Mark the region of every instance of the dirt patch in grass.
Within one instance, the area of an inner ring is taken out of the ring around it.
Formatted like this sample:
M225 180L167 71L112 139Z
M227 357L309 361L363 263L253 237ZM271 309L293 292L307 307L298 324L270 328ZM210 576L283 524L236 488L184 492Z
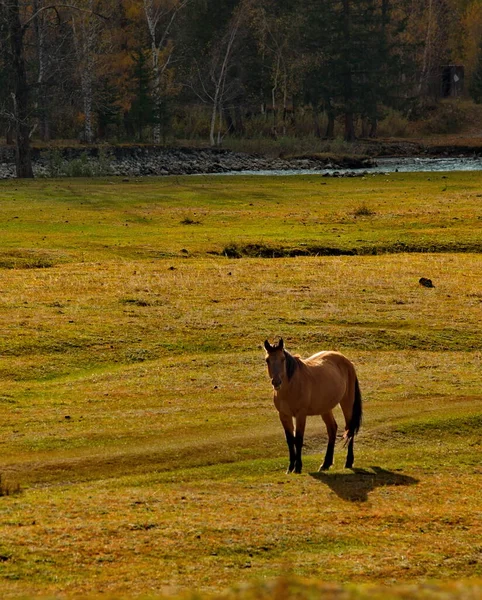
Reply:
M58 262L51 255L34 251L24 250L26 251L8 251L0 252L0 269L40 269L53 267Z
M261 243L250 243L242 245L235 242L224 247L220 254L229 258L282 258L302 256L330 256L355 255L354 250L345 250L337 248L321 246L291 247L286 247Z
M262 243L250 243L244 244L232 243L225 246L221 252L212 253L230 258L284 258L306 256L362 256L405 253L482 253L482 243L461 243L457 242L444 244L432 243L409 244L402 242L391 244L381 244L370 246L363 246L356 248L343 248L323 245L289 246L273 245Z

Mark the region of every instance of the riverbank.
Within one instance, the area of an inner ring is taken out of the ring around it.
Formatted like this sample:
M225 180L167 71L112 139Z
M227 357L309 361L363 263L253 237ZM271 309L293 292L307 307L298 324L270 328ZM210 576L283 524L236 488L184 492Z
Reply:
M246 172L314 172L325 171L333 173L339 171L346 175L348 171L354 174L377 167L377 159L388 158L425 157L482 157L482 145L473 140L474 144L425 144L419 141L381 140L358 142L354 150L358 154L310 153L289 156L271 157L216 148L162 147L151 145L113 146L71 146L48 148L33 147L32 152L33 169L36 177L61 177L104 176L109 175L126 177L206 174ZM0 150L0 179L15 178L15 149L10 146L2 146Z
M176 175L207 174L248 171L268 171L338 169L363 169L374 165L373 159L365 156L346 156L334 157L326 155L318 155L278 158L273 158L221 149L173 148L141 145L124 147L74 147L56 148L52 150L34 148L32 159L35 177L111 175L129 177L153 175L157 176ZM0 178L11 178L15 176L14 152L13 148L0 148Z

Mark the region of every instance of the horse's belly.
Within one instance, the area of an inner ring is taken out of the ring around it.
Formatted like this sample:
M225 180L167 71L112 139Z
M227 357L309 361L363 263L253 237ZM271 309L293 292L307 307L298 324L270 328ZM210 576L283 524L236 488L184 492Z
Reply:
M324 378L323 383L312 386L309 401L307 407L307 414L311 416L314 415L321 415L334 409L341 401L346 391L346 381L339 377L332 377L330 378Z
M317 394L311 401L308 406L307 411L307 416L321 415L331 411L338 405L341 399L342 395L337 395L327 396Z

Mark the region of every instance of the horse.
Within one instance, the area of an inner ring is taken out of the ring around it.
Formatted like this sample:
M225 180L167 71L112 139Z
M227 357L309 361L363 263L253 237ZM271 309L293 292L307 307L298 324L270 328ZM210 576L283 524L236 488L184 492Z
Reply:
M343 412L345 420L345 431L344 436L347 453L345 468L352 469L354 460L354 437L360 428L362 420L362 400L357 375L353 363L341 353L330 351L319 352L303 360L298 356L294 356L285 350L283 340L281 337L276 345L271 345L267 339L264 343L268 371L274 390L274 403L284 430L289 451L289 465L286 473L302 473L302 447L307 416L321 415L327 429L328 443L324 460L319 470L328 470L333 464L335 442L338 428L332 410L339 404Z

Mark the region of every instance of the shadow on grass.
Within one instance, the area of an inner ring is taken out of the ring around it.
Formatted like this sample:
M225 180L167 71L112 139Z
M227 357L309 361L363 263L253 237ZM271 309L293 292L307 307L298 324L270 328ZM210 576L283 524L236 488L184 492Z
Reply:
M410 476L405 475L389 471L380 467L374 466L369 470L354 468L351 472L341 473L329 473L325 472L309 473L313 478L328 485L335 494L342 499L354 502L366 502L368 499L368 494L376 488L390 486L408 486L417 484L419 480Z

